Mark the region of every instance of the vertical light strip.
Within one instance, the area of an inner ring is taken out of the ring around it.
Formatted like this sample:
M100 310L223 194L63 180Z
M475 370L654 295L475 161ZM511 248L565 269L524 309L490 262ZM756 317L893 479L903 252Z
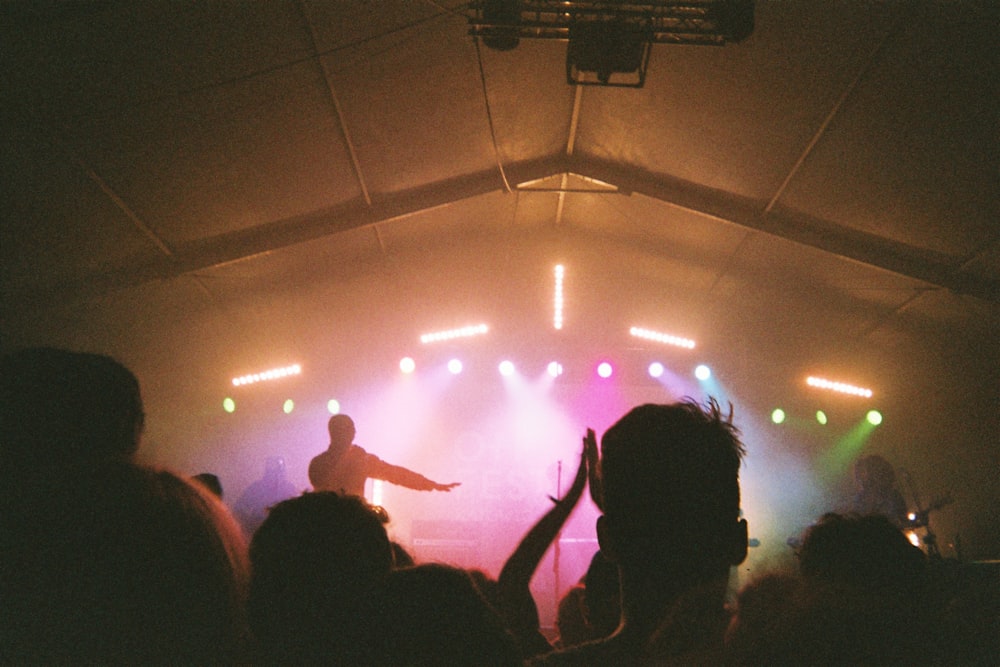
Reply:
M554 267L554 308L553 325L556 330L561 330L563 326L563 314L564 298L563 293L564 271L564 266L559 264Z

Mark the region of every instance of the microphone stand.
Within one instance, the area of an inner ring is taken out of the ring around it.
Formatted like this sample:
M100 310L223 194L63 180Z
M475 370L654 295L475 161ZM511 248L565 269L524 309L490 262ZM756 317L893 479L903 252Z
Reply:
M560 529L555 536L553 554L553 575L554 587L553 592L554 608L558 609L560 598L560 569L561 541L562 529ZM560 459L557 463L557 478L556 499L562 498L561 489L561 482L562 462Z
M908 486L917 508L916 516L918 522L925 528L926 533L922 540L926 547L927 551L928 557L935 560L940 560L942 557L937 542L937 537L930 528L930 508L924 508L915 483L907 470L901 468L900 471Z

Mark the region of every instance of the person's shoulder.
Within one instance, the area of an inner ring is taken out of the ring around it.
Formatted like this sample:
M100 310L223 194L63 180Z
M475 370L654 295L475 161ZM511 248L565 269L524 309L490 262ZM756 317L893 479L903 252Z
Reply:
M374 454L370 453L359 445L352 445L348 450L346 455L354 459L363 459L367 461L382 461Z
M318 486L322 485L322 479L327 474L332 466L330 454L328 450L315 456L310 460L307 471L310 481L314 486Z

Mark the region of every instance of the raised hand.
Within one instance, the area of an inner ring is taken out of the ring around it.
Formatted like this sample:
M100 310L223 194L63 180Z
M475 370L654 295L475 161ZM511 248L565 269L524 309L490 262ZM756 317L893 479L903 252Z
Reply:
M558 537L559 532L581 497L588 480L588 464L591 448L596 455L596 441L592 430L588 430L576 475L568 492L561 498L551 498L555 504L528 531L503 566L497 581L497 607L518 641L524 658L552 650L539 627L539 617L536 604L530 592L530 582L544 554Z
M587 433L583 440L584 450L584 459L586 463L589 485L589 490L591 498L597 508L603 512L604 508L602 486L600 475L598 452L598 448L595 433L592 429L588 428Z

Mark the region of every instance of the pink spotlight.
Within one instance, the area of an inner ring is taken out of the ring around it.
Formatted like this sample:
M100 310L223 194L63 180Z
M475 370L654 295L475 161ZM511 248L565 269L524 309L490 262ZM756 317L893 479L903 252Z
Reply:
M660 378L663 374L665 369L661 362L652 362L648 368L648 372L651 377L656 378Z
M548 374L552 377L556 377L560 376L563 372L563 367L558 361L553 361L548 364L547 369Z
M448 362L447 367L449 371L454 375L461 373L463 366L462 362L457 359L453 359Z
M504 376L510 376L514 374L515 368L513 363L509 360L505 360L500 363L498 368L500 373Z
M404 357L400 362L399 366L401 371L405 374L410 374L414 372L415 368L415 361L410 357Z
M604 378L608 378L612 375L613 371L612 365L608 362L601 362L597 368L597 372L600 377Z

